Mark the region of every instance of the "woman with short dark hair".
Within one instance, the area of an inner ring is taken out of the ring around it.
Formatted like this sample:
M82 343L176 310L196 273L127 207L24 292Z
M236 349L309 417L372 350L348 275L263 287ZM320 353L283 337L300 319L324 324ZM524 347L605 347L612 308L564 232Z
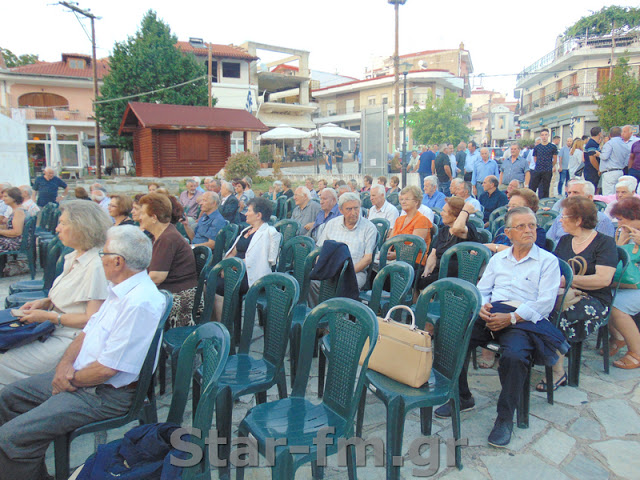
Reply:
M151 263L148 268L150 279L161 289L165 289L172 293L174 298L172 310L169 317L169 326L173 327L189 325L192 321L191 315L197 283L197 278L195 258L189 245L171 222L173 206L171 201L165 194L152 193L140 198L141 210L139 216L140 228L149 232L154 236Z
M118 226L123 225L134 225L134 221L128 216L131 214L133 203L131 197L121 194L115 194L110 196L110 201L108 205L109 214L114 220L114 225Z
M561 237L554 252L557 257L569 263L574 273L572 288L578 289L581 299L563 312L560 318L559 326L571 344L584 341L588 335L597 330L607 315L612 301L611 283L618 263L618 256L614 239L595 230L597 223L597 209L594 203L586 197L572 195L561 202L562 214L560 218L566 235ZM553 390L568 383L564 368L563 355L553 367L554 377ZM541 381L536 387L538 391L547 391L546 381ZM564 288L564 278L561 284Z
M12 213L8 218L6 228L0 229L0 252L19 250L21 244L26 213L21 207L23 200L21 191L16 187L12 187L4 190L3 199L5 204L12 209Z

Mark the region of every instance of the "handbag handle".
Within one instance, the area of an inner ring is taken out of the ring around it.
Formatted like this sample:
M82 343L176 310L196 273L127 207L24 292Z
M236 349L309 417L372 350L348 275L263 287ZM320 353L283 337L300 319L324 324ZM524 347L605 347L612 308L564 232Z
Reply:
M388 322L392 321L391 314L394 311L398 309L403 309L408 311L411 317L411 324L409 328L412 330L416 330L415 317L413 310L409 307L405 305L399 305L392 307L387 313L383 321Z

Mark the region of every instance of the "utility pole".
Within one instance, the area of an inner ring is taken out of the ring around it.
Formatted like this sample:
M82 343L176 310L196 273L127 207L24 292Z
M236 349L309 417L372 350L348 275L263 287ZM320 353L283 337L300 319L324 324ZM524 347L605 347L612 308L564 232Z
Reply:
M612 80L613 76L614 60L615 38L616 21L613 22L612 37L612 41L611 52L610 63L609 80Z
M96 54L95 27L95 20L97 17L88 10L82 10L75 4L65 1L60 1L59 4L64 6L75 12L76 12L85 17L90 19L91 23L92 60L93 72L93 89L94 101L93 105L95 124L94 128L95 140L95 150L96 170L97 178L101 179L101 158L100 129L98 117L96 111L96 104L98 93L97 61Z
M394 65L394 94L395 98L394 103L394 109L395 113L394 118L394 131L395 139L394 143L396 147L399 147L398 142L400 137L399 118L400 113L399 90L399 6L405 4L407 0L387 0L387 2L394 5L395 21L395 36Z
M492 92L489 96L488 111L488 146L491 147L492 145L492 97L493 93Z
M212 106L212 50L211 43L209 43L208 46L208 105L210 109Z

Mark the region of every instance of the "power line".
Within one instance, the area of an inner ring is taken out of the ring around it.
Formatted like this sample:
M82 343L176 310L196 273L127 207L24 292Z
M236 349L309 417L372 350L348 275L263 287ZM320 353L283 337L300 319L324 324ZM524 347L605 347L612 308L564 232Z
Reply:
M102 100L93 102L95 104L102 104L144 96L163 91L173 89L192 83L208 78L204 75L194 79L183 82L175 85L137 94L115 98Z

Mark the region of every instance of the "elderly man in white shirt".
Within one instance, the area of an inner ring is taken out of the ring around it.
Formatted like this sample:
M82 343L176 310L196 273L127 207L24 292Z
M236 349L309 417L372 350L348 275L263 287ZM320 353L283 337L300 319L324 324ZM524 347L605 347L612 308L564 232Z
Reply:
M133 400L140 371L165 308L165 299L148 276L146 269L151 261L152 245L144 233L135 226L117 226L109 230L105 247L101 254L106 277L111 283L108 296L100 309L91 318L83 330L70 345L55 369L48 373L27 378L13 383L0 392L0 470L2 478L21 479L47 478L45 455L49 443L57 437L90 423L122 415L128 411Z
M392 228L399 215L398 209L387 201L386 200L386 195L385 186L378 184L371 186L370 195L370 199L372 203L372 207L369 210L368 217L369 221L378 218L382 218L388 221Z
M33 198L33 189L28 185L23 185L18 188L22 191L23 202L20 207L25 210L27 217L36 216L40 210L40 209L34 201Z
M457 189L455 195L463 199L465 203L469 203L474 206L476 212L480 211L481 212L483 211L483 207L477 199L472 196L472 184L469 182L463 182Z
M490 446L503 447L509 443L513 426L513 416L520 399L531 357L536 350L536 345L530 336L548 332L555 328L545 319L553 310L561 279L558 258L535 245L537 221L534 212L525 206L510 209L505 220L505 232L512 243L512 247L494 254L477 286L482 298L483 307L473 329L469 349L474 349L493 340L499 343L502 349L498 371L502 387L497 406L498 417L488 439ZM475 404L467 380L468 361L460 374L460 411L473 409ZM436 410L436 417L451 417L451 408L447 403ZM565 354L568 347L560 332L556 332L560 338L557 348Z

